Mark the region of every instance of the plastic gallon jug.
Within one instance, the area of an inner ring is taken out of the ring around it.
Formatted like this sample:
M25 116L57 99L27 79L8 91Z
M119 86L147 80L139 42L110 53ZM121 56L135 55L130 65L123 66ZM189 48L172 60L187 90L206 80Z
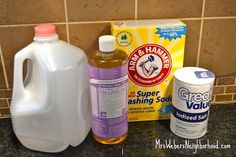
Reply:
M62 151L68 147L68 145L76 146L84 140L88 133L91 127L91 111L89 95L88 72L88 65L85 53L80 49L58 39L58 36L54 25L39 25L35 27L35 33L34 42L29 45L17 53L14 60L14 73L13 94L10 108L14 132L22 144L26 147L35 150L47 152L58 152ZM27 75L25 81L23 81L22 68L23 70L23 62L28 59Z

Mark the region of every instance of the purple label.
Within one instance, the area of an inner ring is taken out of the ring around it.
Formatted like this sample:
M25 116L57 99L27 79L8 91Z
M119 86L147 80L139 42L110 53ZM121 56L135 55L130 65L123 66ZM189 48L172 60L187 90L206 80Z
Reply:
M108 88L112 88L121 86L128 83L126 82L128 81L127 78L126 80L116 83L105 84L99 83L100 84L91 83L91 86L98 87Z
M113 68L98 68L91 66L89 67L90 77L91 96L92 104L93 121L92 125L92 129L94 133L98 136L105 138L111 138L118 137L124 134L128 131L128 116L127 112L128 108L127 103L127 83L128 77L127 72L128 72L127 68L127 64L119 67Z
M214 74L212 72L208 71L196 71L194 72L197 78L214 78Z
M126 113L119 117L113 118L102 118L93 115L93 119L92 128L93 132L97 135L104 138L113 138L118 137L122 135L123 135L128 132L128 116L127 111Z
M120 78L126 75L127 75L128 71L127 64L119 67L113 68L95 68L97 67L89 66L90 79L91 78L102 80L110 80Z

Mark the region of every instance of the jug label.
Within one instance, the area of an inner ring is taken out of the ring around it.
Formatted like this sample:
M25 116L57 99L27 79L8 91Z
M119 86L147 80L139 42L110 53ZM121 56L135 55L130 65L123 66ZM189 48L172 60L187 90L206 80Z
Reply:
M97 135L104 138L108 138L120 136L124 134L128 131L128 127L127 120L128 116L127 109L128 111L127 102L127 82L128 78L127 71L127 64L119 67L113 68L97 68L92 66L91 65L89 69L90 73L90 80L91 98L93 118L93 132Z

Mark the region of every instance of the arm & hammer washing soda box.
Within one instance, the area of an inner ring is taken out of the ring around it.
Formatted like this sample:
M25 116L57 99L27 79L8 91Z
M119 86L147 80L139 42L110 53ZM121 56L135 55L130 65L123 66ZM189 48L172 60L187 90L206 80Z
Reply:
M128 71L129 75L128 86L128 107L129 109L128 114L129 122L136 121L141 121L156 120L169 119L172 108L172 93L173 75L175 71L183 66L184 52L186 32L186 26L181 20L146 20L144 21L119 21L111 23L111 27L112 35L116 36L116 48L123 50L128 54Z

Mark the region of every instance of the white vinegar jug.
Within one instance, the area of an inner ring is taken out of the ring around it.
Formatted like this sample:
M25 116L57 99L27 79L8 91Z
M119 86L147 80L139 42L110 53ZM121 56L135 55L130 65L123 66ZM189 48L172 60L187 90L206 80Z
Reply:
M14 60L14 71L13 94L10 108L13 127L15 133L17 137L24 146L31 149L46 152L59 152L64 150L70 145L75 146L79 145L86 137L91 127L91 111L89 93L88 65L85 53L80 49L58 39L58 36L54 25L44 24L35 27L35 33L34 42L29 45L17 53ZM23 66L23 62L28 59L27 75L24 82L22 72Z

